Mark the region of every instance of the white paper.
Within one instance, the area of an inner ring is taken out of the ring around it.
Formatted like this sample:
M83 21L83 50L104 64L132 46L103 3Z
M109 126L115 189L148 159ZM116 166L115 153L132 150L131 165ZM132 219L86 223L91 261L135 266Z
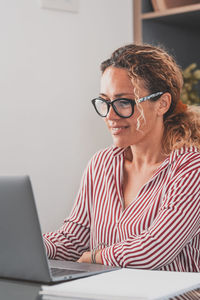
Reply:
M60 296L77 297L81 299L103 299L116 300L121 299L125 300L132 299L144 300L145 299L152 300L163 299L161 300L167 299L171 296L179 295L189 290L200 287L200 273L187 273L145 270L125 269L122 269L97 275L90 277L64 283L53 286L42 286L42 294Z

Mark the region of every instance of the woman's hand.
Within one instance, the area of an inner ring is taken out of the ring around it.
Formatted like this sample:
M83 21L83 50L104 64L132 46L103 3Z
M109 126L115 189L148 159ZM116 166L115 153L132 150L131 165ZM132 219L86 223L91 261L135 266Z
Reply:
M86 251L88 252L84 252L77 262L82 263L92 263L92 259L91 256L92 252L90 251ZM101 257L101 250L96 250L95 255L97 265L98 264L103 264Z
M91 253L89 250L88 252L84 252L80 258L79 258L77 262L82 263L91 263L92 262L91 259Z

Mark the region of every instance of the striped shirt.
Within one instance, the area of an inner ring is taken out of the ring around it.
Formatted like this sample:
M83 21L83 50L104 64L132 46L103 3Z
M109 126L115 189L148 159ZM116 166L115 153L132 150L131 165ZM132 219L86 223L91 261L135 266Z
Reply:
M195 147L183 148L173 151L157 170L150 180L141 188L137 196L128 207L124 208L122 189L123 177L123 167L125 156L125 149L110 147L93 155L84 173L78 195L70 216L64 222L63 226L55 232L44 234L44 241L49 259L76 260L84 253L103 242L106 246L102 246L102 258L103 264L107 265L145 269L152 269L173 271L200 272L200 153Z

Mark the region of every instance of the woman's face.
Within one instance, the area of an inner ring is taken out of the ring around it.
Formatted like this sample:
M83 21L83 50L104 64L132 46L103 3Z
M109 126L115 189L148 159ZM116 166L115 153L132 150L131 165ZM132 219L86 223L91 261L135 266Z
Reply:
M140 126L138 130L137 129L138 118L141 114L138 109L136 104L134 107L134 114L129 118L122 118L115 113L112 107L110 107L108 115L104 118L107 126L112 136L114 144L119 147L127 147L132 145L136 145L145 141L148 143L148 141L151 142L151 138L155 133L156 126L157 122L156 113L154 109L155 104L147 100L147 101L141 103L145 119L140 118ZM119 98L135 99L134 91L134 87L128 74L127 70L113 67L111 66L106 69L103 74L101 80L101 89L100 96L106 100L112 101ZM137 91L139 98L150 95L150 92L145 88L142 79L137 86Z

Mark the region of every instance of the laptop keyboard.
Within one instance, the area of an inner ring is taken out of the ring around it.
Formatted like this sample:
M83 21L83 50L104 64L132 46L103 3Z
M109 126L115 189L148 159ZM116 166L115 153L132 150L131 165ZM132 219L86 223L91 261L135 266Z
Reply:
M75 270L67 269L55 268L51 268L51 273L53 277L61 276L65 276L75 274L83 273L86 271Z

